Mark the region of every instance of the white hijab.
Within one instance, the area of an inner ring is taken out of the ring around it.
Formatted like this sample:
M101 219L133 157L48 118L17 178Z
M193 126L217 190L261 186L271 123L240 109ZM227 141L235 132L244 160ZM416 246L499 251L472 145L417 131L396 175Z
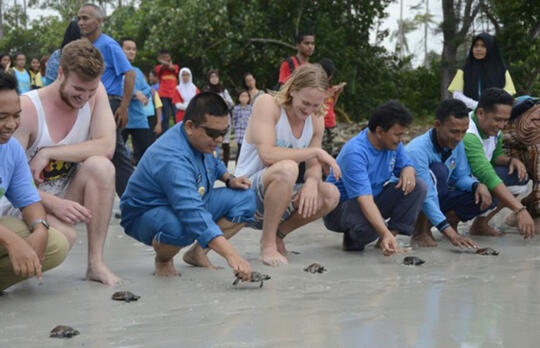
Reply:
M178 76L179 84L177 88L183 100L186 104L190 102L190 101L196 94L197 87L193 84L193 77L191 72L189 68L185 67L183 67L180 71ZM190 76L189 81L188 83L184 83L182 77L182 73L184 72L188 72Z

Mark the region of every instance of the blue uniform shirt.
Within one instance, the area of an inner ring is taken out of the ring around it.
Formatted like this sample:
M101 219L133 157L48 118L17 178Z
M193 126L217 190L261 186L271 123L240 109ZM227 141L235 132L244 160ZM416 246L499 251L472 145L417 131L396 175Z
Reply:
M188 235L198 240L202 247L206 248L207 244L216 237L222 235L221 230L213 220L212 215L205 209L205 205L209 191L213 190L214 182L223 176L227 171L223 163L216 154L204 154L192 148L188 141L182 122L166 132L146 151L129 181L120 203L122 214L122 226L129 232L134 220L145 212L155 207L162 206L169 206L175 213Z
M15 208L22 208L40 201L42 201L34 185L32 177L25 153L19 142L12 137L6 144L0 144L0 199L5 196Z
M376 196L382 192L384 184L389 181L392 175L399 176L402 169L408 166L413 166L413 162L409 159L404 150L403 144L399 143L397 150L377 150L370 142L367 135L368 129L366 129L347 142L341 150L337 158L337 162L342 172L342 177L340 181L336 181L332 172L326 181L335 184L340 192L340 201L344 201L365 195L369 195Z
M125 128L132 129L148 129L149 127L147 119L147 113L144 106L137 98L133 97L130 102L128 112L128 122ZM143 74L141 70L137 67L133 67L135 71L136 75L135 84L133 92L133 96L137 91L141 91L149 100L150 105L152 97L150 86L146 82Z
M445 149L441 149L435 138L434 129L431 129L422 135L415 138L405 147L406 152L413 161L417 172L417 176L423 179L427 186L427 194L423 206L423 211L434 226L437 226L447 219L440 209L439 201L436 186L430 173L430 165L433 163L443 163L449 168L449 173L448 184L462 191L471 192L473 187L477 180L472 177L465 152L463 142L459 142L457 146L453 150ZM443 153L447 157L443 160Z
M113 39L105 34L101 34L93 44L98 49L102 55L105 63L105 70L101 78L101 80L105 88L108 95L122 96L123 88L123 75L127 72L133 70L133 68L118 43Z

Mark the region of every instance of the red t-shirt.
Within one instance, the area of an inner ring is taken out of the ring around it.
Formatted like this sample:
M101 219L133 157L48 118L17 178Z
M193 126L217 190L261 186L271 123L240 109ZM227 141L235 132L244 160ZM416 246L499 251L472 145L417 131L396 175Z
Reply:
M327 107L327 112L324 118L324 124L325 128L331 128L335 127L336 123L336 117L334 109L334 98L330 97L325 100L325 104ZM331 92L331 88L330 87L329 92Z
M178 83L177 77L179 72L179 66L174 63L174 72L167 68L162 69L162 64L160 64L155 67L155 71L157 76L159 80L159 84L158 95L162 98L173 98L174 92Z
M279 78L278 82L283 85L288 79L292 73L289 63L286 58L282 63L280 67ZM302 65L302 62L297 57L293 56L289 58L292 60L295 70L298 66Z
M184 100L180 94L177 88L175 88L174 93L172 100L173 105L177 103L184 103ZM175 117L175 123L180 123L183 119L185 114L185 110L177 109ZM196 90L196 94L199 94L200 92L199 88L197 86Z

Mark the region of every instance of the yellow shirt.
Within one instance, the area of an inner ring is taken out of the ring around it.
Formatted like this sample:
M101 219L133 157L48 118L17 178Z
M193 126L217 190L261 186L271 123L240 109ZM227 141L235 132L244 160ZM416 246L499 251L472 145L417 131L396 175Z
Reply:
M464 88L464 73L462 69L458 69L454 78L448 88L448 90L451 94L457 91L463 92ZM508 70L506 70L505 75L505 84L504 88L509 94L513 95L517 94L511 77Z
M28 70L29 73L31 78L31 84L32 88L39 88L43 87L42 79L41 76L41 72L35 73L31 70Z

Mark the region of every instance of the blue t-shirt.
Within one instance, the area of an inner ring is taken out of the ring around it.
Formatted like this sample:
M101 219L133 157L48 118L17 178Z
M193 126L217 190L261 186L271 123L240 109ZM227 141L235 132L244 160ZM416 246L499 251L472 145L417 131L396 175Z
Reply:
M147 117L147 113L143 104L136 98L132 97L129 105L128 114L128 122L126 126L127 129L148 129L149 127ZM146 82L143 74L141 70L137 67L133 67L135 71L136 75L135 84L133 92L133 96L137 91L141 91L149 100L149 105L152 97L150 86Z
M0 144L0 199L4 196L8 199L15 208L22 208L35 203L41 201L40 197L34 185L31 173L24 150L20 144L15 138L11 138L6 144Z
M19 94L21 94L27 92L31 90L31 78L29 73L25 70L21 72L14 68L13 70L16 78L18 86L17 87Z
M377 150L370 142L367 135L368 130L367 128L350 140L344 146L337 157L337 161L342 173L342 177L340 181L336 181L332 172L326 181L335 184L340 192L340 201L344 201L366 195L376 196L382 192L384 184L391 179L392 175L399 176L402 169L408 166L413 166L413 163L406 154L402 143L399 144L397 150Z
M182 121L166 132L152 145L147 149L130 178L120 203L122 214L121 224L128 233L131 229L136 219L148 210L161 206L167 206L171 208L183 225L185 235L193 240L198 240L203 248L216 237L222 235L220 228L214 221L211 214L206 208L209 193L213 188L215 181L223 176L227 171L223 163L216 154L200 153L189 144Z
M123 88L123 75L127 72L133 70L133 68L118 43L113 39L105 34L101 34L93 44L102 54L105 64L105 70L101 78L101 80L105 88L108 95L122 96Z
M45 77L44 86L48 86L49 85L57 79L58 71L61 55L61 49L56 49L51 55L48 60L46 64L46 72Z

